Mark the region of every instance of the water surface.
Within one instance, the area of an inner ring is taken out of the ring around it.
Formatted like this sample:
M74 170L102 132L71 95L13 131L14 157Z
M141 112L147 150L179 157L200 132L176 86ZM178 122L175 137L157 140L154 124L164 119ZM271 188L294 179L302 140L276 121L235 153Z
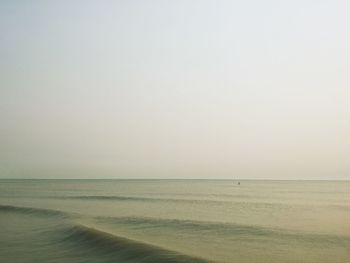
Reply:
M241 181L240 185L231 180L0 180L0 262L106 262L236 262L240 263L257 262L303 262L313 263L334 262L344 263L350 260L350 181Z

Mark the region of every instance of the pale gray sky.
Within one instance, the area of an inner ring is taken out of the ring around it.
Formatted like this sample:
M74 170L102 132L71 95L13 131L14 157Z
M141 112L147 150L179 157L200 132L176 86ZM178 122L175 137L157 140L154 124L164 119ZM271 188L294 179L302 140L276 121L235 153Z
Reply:
M0 178L240 178L301 179L350 179L350 2L338 0L304 0L190 1L140 1L1 1L0 8Z

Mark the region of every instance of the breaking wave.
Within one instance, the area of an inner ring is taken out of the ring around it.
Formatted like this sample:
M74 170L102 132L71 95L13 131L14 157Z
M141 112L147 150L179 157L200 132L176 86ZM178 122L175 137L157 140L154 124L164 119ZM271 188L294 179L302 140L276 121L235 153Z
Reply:
M350 246L350 237L346 236L323 234L304 232L298 232L285 229L268 227L255 225L240 224L220 222L197 221L177 219L168 219L144 217L96 217L97 221L101 223L113 224L131 226L134 228L159 228L161 232L161 228L171 229L177 232L182 231L186 233L197 232L206 233L223 237L227 237L236 238L240 240L249 239L249 240L256 239L285 240L291 240L307 242L311 243L316 242L332 244L337 244L346 246Z
M77 244L90 247L93 249L103 251L110 253L109 256L115 256L115 258L120 258L124 260L128 260L145 263L155 263L159 262L166 263L206 263L213 262L203 259L183 254L146 243L118 236L93 228L82 225L76 225L68 230L66 241L72 241Z

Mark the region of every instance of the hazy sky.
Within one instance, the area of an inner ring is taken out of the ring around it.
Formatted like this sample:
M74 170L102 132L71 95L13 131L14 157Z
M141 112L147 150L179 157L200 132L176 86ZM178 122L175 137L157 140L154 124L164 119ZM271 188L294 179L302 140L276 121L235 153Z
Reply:
M350 179L350 0L298 0L194 1L188 0L160 1L25 1L0 1L0 177L13 178L258 178L285 179Z

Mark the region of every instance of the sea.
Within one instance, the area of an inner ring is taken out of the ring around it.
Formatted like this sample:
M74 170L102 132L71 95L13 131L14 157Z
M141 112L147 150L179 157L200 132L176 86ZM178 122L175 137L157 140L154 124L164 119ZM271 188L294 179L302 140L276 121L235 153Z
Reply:
M238 263L350 263L350 181L281 181L259 180L99 180L12 180L0 180L0 263L40 262L95 263L105 262L130 263L134 262L147 263L203 263L207 262Z

